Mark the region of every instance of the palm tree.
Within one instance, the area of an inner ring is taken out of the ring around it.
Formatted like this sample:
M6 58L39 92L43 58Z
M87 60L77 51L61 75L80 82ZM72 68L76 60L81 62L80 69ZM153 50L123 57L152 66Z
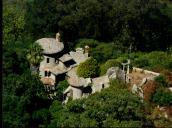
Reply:
M35 43L31 44L31 45L28 51L27 52L27 60L29 61L31 70L33 73L38 71L39 65L40 63L44 58L42 54L43 50L41 46L39 44Z

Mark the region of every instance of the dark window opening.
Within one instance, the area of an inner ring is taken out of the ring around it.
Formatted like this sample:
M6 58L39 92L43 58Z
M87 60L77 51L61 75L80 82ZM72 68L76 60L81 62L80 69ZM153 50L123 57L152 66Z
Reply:
M75 64L77 63L73 60L69 60L69 61L64 62L64 64L66 67L70 67L70 66Z
M48 72L48 76L52 75L51 74L51 72Z
M56 76L56 83L60 82L58 81L63 81L65 79L66 75L65 73L61 74L60 74Z
M48 74L47 70L46 72L45 70L45 76L49 75Z
M88 87L83 88L82 92L83 90L83 93L87 93L91 94L92 93L92 89L91 86L86 86Z
M104 88L104 84L102 84L102 88Z
M47 58L47 63L49 63L49 58Z

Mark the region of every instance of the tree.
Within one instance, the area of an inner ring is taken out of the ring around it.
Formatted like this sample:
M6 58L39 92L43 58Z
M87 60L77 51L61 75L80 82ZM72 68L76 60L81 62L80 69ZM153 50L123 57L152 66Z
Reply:
M122 127L142 127L143 124L148 121L144 118L143 110L143 105L138 97L133 94L126 89L126 88L120 86L124 84L119 81L114 81L109 88L107 88L98 93L93 94L87 98L77 99L78 100L69 101L63 108L58 105L60 104L54 104L50 107L52 112L53 117L49 126L54 127L113 127L117 126ZM147 127L149 127L148 124Z
M51 0L51 2L50 2L46 0L28 0L30 1L26 1L26 26L25 26L27 33L31 33L32 37L33 37L36 39L40 38L41 37L48 36L52 36L59 31L59 27L58 23L61 18L65 15L65 13L64 9L65 9L63 4L66 3L62 0Z
M69 86L69 82L68 84L67 80L63 80L65 81L60 81L56 86L55 91L56 95L56 99L62 102L64 100L63 97L63 91Z
M31 43L30 49L28 51L27 56L26 56L28 61L29 61L31 68L31 70L36 68L36 70L38 66L43 59L44 58L42 54L43 50L39 44L35 43L33 43L32 45Z
M25 7L25 3L24 1L20 1L10 2L9 0L2 2L4 3L3 10L3 41L4 43L8 43L16 41L22 38L24 32L25 22L25 11L26 13Z
M157 104L162 106L167 105L172 105L172 92L171 94L170 90L166 89L158 89L154 94L152 97L152 101Z
M121 64L119 64L121 63L114 59L109 59L109 60L104 63L106 64L101 65L101 73L99 74L104 75L106 73L109 68L114 67L120 67Z
M166 80L165 76L161 75L160 75L156 77L155 76L155 80L157 84L161 87L167 87L168 85L167 81Z
M36 116L32 115L33 113L37 113L40 111L39 110L43 112L41 109L49 107L50 102L46 97L46 95L44 91L44 87L42 83L40 82L40 78L36 75L31 75L31 71L27 70L21 75L13 74L9 74L8 76L3 78L3 107L3 123L4 127L10 127L8 128L15 127L35 127L39 125L40 124L44 124L44 122L37 122Z
M88 59L84 62L79 64L78 68L77 69L77 74L81 77L87 78L92 77L90 78L97 76L99 73L99 67L97 61L93 58L92 57Z

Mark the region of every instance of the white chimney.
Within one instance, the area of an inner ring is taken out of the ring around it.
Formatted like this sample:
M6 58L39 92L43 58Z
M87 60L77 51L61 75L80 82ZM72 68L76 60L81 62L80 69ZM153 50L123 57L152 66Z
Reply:
M60 42L60 33L58 33L60 32L56 33L56 38L57 42Z

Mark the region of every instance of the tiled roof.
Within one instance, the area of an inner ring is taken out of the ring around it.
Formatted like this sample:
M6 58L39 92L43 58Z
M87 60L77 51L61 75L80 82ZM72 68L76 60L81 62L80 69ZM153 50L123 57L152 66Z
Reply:
M49 71L55 74L56 75L61 74L67 72L67 69L64 65L54 64L49 63L51 64L46 64L40 67L40 70Z
M77 64L81 63L82 62L83 62L89 58L88 55L88 53L82 54L84 53L78 52L74 52L73 51L69 52L70 55Z
M73 58L68 54L64 54L63 56L58 59L61 60L63 62L65 62L71 60Z
M41 47L42 45L43 51L44 49L43 53L46 54L54 54L59 52L63 50L64 46L64 44L63 43L58 41L54 38L42 38L36 41Z
M75 77L77 76L73 77L69 77L67 80L71 86L77 87L81 87L86 85L87 83L87 82L84 78L80 77Z
M86 86L88 84L88 80L78 76L76 73L77 71L77 67L75 67L73 68L67 72L67 76L69 77L67 80L71 86L77 87Z

